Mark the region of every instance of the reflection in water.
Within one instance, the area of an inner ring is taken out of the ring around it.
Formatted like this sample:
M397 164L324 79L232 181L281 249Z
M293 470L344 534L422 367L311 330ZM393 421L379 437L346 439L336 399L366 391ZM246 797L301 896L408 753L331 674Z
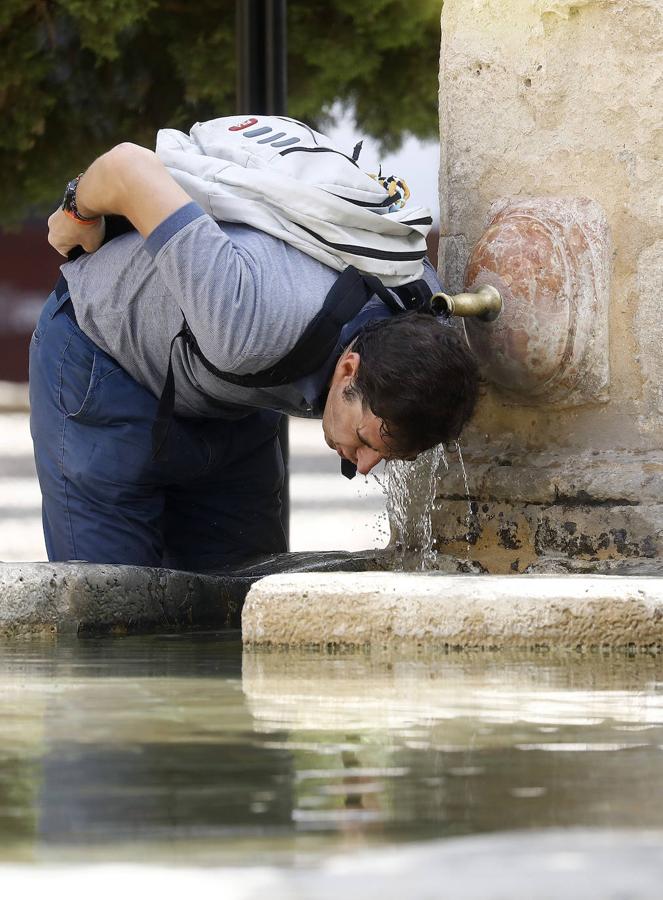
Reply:
M663 827L663 664L653 657L524 657L444 655L407 660L352 654L244 652L238 641L215 636L183 636L0 644L0 860L145 859L186 862L293 861L303 852L317 855L347 847L481 832L560 827Z
M252 740L252 724L241 688L241 648L239 642L197 639L180 641L171 639L90 641L31 645L4 645L0 667L3 686L0 721L13 723L10 731L3 728L0 743L3 780L0 789L3 859L32 858L52 848L71 849L85 845L102 849L125 844L131 857L131 843L190 842L228 834L236 841L261 833L265 819L274 832L291 826L290 757L286 750L264 750ZM15 782L22 784L25 801L17 804L4 787Z
M369 784L361 800L382 814L371 817L373 831L379 822L391 838L418 838L518 828L662 826L663 817L658 800L663 784L663 692L660 682L661 663L653 658L521 657L452 655L400 660L362 656L252 652L243 656L243 684L258 729L288 731L292 745L299 816L304 809L308 828L326 829L330 820L347 823L342 800L348 797L347 770L340 764L331 768L326 750L351 737L356 743L354 774ZM299 762L308 741L310 750L304 768ZM312 754L317 754L320 768L316 771Z

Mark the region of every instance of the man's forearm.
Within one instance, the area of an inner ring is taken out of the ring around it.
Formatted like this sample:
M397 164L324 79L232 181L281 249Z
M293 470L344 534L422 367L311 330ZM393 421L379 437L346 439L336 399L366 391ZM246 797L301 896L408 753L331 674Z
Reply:
M189 202L191 198L173 179L155 153L137 145L127 143L119 145L100 157L88 168L79 182L76 194L77 205L80 214L87 217L112 214L122 215L129 219L143 237L147 237L156 227L174 211Z

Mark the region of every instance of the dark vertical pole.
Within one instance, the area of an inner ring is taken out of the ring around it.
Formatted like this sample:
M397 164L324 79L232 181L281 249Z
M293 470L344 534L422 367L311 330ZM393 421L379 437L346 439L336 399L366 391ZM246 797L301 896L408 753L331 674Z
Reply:
M252 113L265 113L265 33L264 10L265 0L237 0L236 11L236 111L241 115Z
M266 104L268 113L274 115L287 115L287 43L286 0L265 0L266 22L266 67L267 77Z
M241 115L250 114L287 115L287 59L286 0L237 0L236 11L236 112ZM284 416L280 427L279 436L286 471L282 497L282 525L289 540L289 452L288 419Z

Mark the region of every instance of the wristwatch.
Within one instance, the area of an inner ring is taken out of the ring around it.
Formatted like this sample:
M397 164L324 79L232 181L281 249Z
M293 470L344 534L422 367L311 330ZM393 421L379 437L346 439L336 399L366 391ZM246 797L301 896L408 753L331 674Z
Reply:
M87 217L80 214L77 207L76 198L76 191L81 177L84 173L80 173L77 177L71 180L67 185L64 195L62 206L63 211L78 222L82 224L95 224L100 220L101 216Z

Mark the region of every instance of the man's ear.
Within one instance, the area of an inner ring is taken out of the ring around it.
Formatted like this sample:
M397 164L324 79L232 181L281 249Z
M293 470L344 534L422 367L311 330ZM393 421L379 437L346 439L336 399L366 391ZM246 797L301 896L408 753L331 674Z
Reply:
M348 350L342 356L339 360L340 370L340 375L351 378L349 379L353 381L359 369L360 361L360 357L358 353Z
M348 350L340 356L337 362L331 379L330 386L335 386L343 389L349 386L354 380L359 367L360 357L358 353Z

